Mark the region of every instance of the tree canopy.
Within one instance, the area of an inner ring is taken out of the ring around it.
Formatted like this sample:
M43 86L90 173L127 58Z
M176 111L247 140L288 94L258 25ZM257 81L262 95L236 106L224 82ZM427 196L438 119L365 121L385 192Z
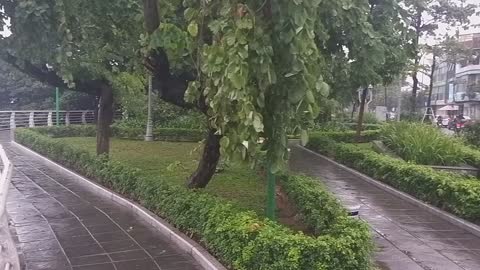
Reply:
M144 76L141 71L131 69L143 62L152 75L155 89L164 101L186 108L194 108L207 115L209 131L203 159L212 161L200 165L195 177L209 178L216 165L220 150L227 156L239 155L244 158L254 158L262 147L267 150L267 156L274 172L280 170L288 155L287 127L294 126L306 142L308 122L315 118L331 93L385 82L399 72L396 64L401 64L404 56L396 53L405 45L401 9L395 0L343 0L339 1L303 0L201 0L145 0L141 3L134 0L91 1L71 0L0 0L1 16L11 18L12 36L1 41L3 54L9 62L29 73L47 75L46 83L63 84L87 92L93 82L101 81L112 87L120 72L124 76ZM337 83L343 74L347 74L350 84ZM264 146L257 143L262 136L266 139ZM209 172L202 171L200 167L209 168Z

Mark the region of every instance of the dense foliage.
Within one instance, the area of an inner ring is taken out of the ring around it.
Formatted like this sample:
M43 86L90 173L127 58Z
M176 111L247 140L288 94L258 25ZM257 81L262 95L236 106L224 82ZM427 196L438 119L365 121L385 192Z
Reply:
M476 123L466 127L463 133L463 135L466 141L470 144L477 147L480 147L480 123Z
M339 162L351 167L391 186L409 194L419 199L446 210L454 214L472 221L480 221L480 210L478 206L480 203L480 180L456 175L448 173L435 171L427 167L413 164L368 150L352 145L342 143L338 143L328 138L320 136L312 136L308 145L309 148L332 157Z
M313 131L312 136L319 136L328 138L334 141L341 142L350 143L357 142L361 143L370 142L379 138L381 133L380 130L376 129L378 130L369 130L362 132L361 136L359 137L356 136L356 132L352 131L334 131L318 132L314 132Z
M308 270L315 269L338 270L336 269L355 270L371 269L370 254L372 247L369 229L362 222L347 217L346 211L339 206L337 201L310 180L303 177L292 177L286 176L283 180L292 199L300 208L306 216L308 224L319 232L315 237L307 236L301 233L296 233L274 222L261 219L252 212L244 212L227 202L200 191L193 192L157 179L147 179L140 177L138 171L102 157L94 157L87 152L42 135L33 130L18 129L16 133L17 141L48 157L98 181L102 184L139 201L146 207L166 219L184 232L195 235L209 250L226 264L234 269L262 269L266 270L289 269ZM304 192L308 192L305 197L300 195ZM316 209L311 208L314 204Z
M388 147L405 160L425 165L458 165L465 161L462 154L462 150L459 143L443 134L438 128L420 123L414 123L401 122L389 124L382 129L382 140Z
M96 131L95 126L87 125L72 125L68 126L61 126L43 127L35 128L35 131L39 133L53 138L70 137L95 137ZM162 127L153 129L154 139L164 141L183 141L200 142L204 137L206 131L193 129L171 128L160 128ZM113 125L112 128L112 135L113 137L137 140L144 140L145 129L141 128L136 128Z

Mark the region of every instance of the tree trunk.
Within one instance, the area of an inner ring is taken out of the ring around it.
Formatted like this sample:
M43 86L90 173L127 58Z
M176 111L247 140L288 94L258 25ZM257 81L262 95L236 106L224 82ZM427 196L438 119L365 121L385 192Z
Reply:
M365 87L362 92L360 106L358 118L357 127L356 138L357 142L360 142L361 140L361 134L363 126L364 111L365 109L366 99L368 92L368 87Z
M220 142L221 136L215 134L216 130L212 129L209 129L201 160L200 161L196 170L190 177L187 186L191 189L201 188L205 188L208 184L212 177L215 173L220 157Z
M97 135L96 133L97 143L96 145L97 155L107 154L105 155L109 155L110 144L111 130L110 126L113 120L114 109L113 108L113 90L111 86L107 85L103 85L100 89L100 95L98 111L97 128Z
M415 49L414 70L412 73L413 86L412 88L411 105L410 103L411 109L411 114L415 114L416 110L417 96L419 85L418 75L418 71L421 59L420 50L419 45L420 47L420 38L422 34L422 17L423 13L420 9L416 15L415 24L415 36L414 43L413 45Z
M433 79L435 74L436 62L436 55L434 54L431 68L430 77L429 91L427 103L427 108L429 108L431 107L431 103L433 91L433 87L434 81Z
M412 71L412 76L413 84L411 100L410 99L411 113L412 115L415 114L416 110L417 96L419 82L418 77L418 75L416 71L414 71L413 73Z
M357 106L357 102L353 102L352 110L351 114L351 118L353 121L355 113Z

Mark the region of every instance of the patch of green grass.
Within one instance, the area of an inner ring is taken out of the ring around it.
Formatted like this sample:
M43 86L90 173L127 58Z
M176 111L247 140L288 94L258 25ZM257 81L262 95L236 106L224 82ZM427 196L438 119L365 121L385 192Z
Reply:
M111 146L111 157L115 160L140 169L143 176L151 178L158 178L167 180L174 184L181 185L185 185L186 180L196 168L202 147L199 143L149 142L116 139L112 139ZM243 208L252 210L261 215L264 215L265 197L265 183L262 177L250 168L248 164L231 162L225 168L225 170L215 175L205 190L210 193L229 200ZM57 139L71 144L95 154L95 138L72 138L70 137Z

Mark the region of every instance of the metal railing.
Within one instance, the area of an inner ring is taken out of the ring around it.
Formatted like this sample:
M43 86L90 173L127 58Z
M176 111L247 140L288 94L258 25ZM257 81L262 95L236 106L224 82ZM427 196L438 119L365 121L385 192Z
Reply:
M57 118L59 125L88 124L93 124L95 121L95 112L90 110L86 111L59 111L58 118L56 111L0 111L0 130L7 130L14 129L18 127L52 126L57 124Z
M0 270L19 270L20 268L19 260L17 251L13 240L11 236L8 224L8 220L6 210L6 205L8 192L12 174L13 172L13 166L7 157L5 152L2 146L0 144L0 156L1 164L0 168L2 169L0 175Z

